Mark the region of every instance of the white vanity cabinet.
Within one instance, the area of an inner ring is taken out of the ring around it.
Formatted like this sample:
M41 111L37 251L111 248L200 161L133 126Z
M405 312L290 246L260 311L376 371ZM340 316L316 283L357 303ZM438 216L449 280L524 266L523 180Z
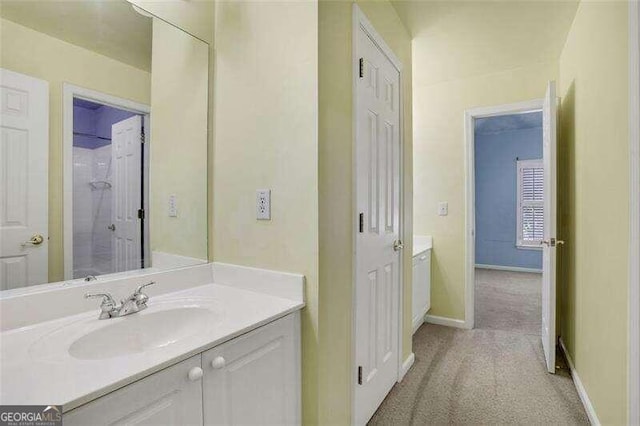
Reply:
M115 424L120 425L202 425L203 420L201 379L197 378L197 372L201 371L201 355L197 355L122 388L84 405L63 415L63 425L68 426L109 425Z
M202 354L203 368L205 372L203 383L204 425L293 425L300 424L300 374L299 362L300 356L299 339L293 338L299 334L298 323L292 314L210 350Z
M300 374L300 323L299 312L295 312L126 386L64 414L63 421L65 426L120 424L133 425L263 425L269 424L288 425L300 424Z
M414 250L412 264L413 279L412 282L412 318L413 332L415 333L424 321L424 317L431 307L431 300L430 293L431 281L430 277L431 271L431 259L432 243L430 237L422 237L414 236Z

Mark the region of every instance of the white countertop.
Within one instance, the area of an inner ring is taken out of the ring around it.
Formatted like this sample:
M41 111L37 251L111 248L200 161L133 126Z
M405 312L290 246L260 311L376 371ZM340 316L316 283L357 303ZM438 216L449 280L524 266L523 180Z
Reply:
M412 256L415 256L433 248L433 241L431 236L427 236L413 235L413 252Z
M0 405L61 405L66 412L148 375L188 358L258 327L302 308L304 304L301 300L279 297L237 287L218 284L207 284L150 298L148 309L125 317L98 321L98 309L6 331L0 333ZM80 329L88 330L107 325L114 321L124 321L136 315L146 315L158 311L159 307L178 300L189 301L206 305L214 314L215 322L202 331L161 347L139 353L98 360L85 360L73 358L67 350L70 339L76 339ZM73 337L60 331L64 327L77 332Z

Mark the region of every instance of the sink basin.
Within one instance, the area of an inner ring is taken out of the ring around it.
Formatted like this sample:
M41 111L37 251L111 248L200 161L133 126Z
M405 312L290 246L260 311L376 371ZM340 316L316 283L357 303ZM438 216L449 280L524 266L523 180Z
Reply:
M166 348L182 340L204 336L220 325L224 317L224 309L217 301L204 298L173 298L160 301L156 301L145 310L122 317L103 320L97 319L97 313L83 314L76 319L69 321L38 339L29 346L30 356L39 361L63 362L70 357L80 360L92 361L109 359L130 355L143 355L155 349Z
M202 332L210 326L215 317L209 309L196 307L183 307L147 313L133 314L125 317L102 321L114 321L114 322L90 332L74 341L68 349L69 354L75 358L85 360L98 360L139 353L156 348L164 347L183 339Z

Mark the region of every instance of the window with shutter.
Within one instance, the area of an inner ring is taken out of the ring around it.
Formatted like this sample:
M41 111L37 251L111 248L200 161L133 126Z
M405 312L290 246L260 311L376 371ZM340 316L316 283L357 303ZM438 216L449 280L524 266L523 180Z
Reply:
M544 226L543 217L544 202L543 185L543 163L541 158L534 160L527 160L517 161L517 186L518 190L517 199L517 246L522 247L539 247L543 237Z

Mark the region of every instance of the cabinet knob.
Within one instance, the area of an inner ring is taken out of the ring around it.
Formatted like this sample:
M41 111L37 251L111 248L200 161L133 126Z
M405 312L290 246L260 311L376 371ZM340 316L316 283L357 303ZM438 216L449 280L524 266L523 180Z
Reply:
M200 380L203 376L203 372L202 368L198 367L194 367L189 371L188 376L189 380L194 381Z
M216 369L220 369L224 367L226 362L223 356L216 356L211 362L211 364L212 368Z

